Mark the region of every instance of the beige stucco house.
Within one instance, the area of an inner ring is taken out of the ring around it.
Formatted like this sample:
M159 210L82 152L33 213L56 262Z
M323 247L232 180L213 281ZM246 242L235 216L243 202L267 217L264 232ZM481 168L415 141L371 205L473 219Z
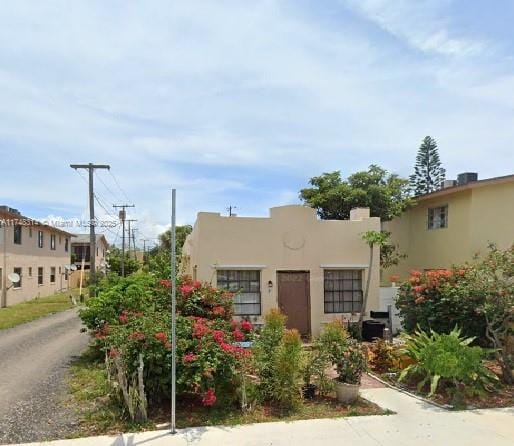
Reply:
M503 248L507 248L514 243L514 174L477 181L477 174L459 174L459 180L446 182L443 188L435 192L417 197L415 206L396 219L383 223L383 228L391 232L393 241L399 244L400 251L408 255L397 267L388 269L383 275L384 281L391 275L399 275L403 280L412 269L423 270L447 268L453 265L472 260L475 254L485 252L489 243L493 242Z
M369 218L369 209L356 209L352 211L350 220L319 220L314 209L298 205L271 208L269 218L226 217L216 213L199 212L192 234L187 237L183 251L183 270L196 280L207 281L216 286L238 292L235 299L235 313L239 316L248 317L257 323L262 323L263 315L270 309L279 307L288 317L288 327L296 328L304 335L317 335L324 323L343 316L349 319L356 316L361 309L366 276L371 273L371 283L368 310L378 309L379 291L379 267L368 272L369 248L360 238L363 233L370 230L380 230L380 218ZM379 256L376 252L375 265L379 265Z
M70 265L71 242L72 234L59 229L41 223L23 216L15 209L0 205L0 283L1 287L0 306L4 307L36 298L50 295L67 288L67 271L65 267ZM21 281L13 284L8 277L10 273L16 273L21 277Z
M82 267L82 260L84 260L84 270L90 270L90 258L91 254L90 243L90 234L75 234L75 237L71 240L72 254L72 260L79 271ZM108 247L108 242L103 234L96 234L95 266L97 271L105 271L106 259Z

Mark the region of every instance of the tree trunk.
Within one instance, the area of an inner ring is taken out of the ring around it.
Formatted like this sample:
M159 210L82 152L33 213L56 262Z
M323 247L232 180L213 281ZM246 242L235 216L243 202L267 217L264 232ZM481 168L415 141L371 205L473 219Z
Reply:
M370 250L369 267L367 275L366 284L362 305L358 321L358 328L359 336L362 337L362 332L363 320L365 312L366 312L369 293L371 279L372 273L374 253L374 246L372 243L370 246Z

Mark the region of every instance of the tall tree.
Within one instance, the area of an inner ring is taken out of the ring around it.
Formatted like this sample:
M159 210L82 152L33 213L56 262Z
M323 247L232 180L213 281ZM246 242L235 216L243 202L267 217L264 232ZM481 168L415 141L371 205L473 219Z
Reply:
M311 178L309 182L312 187L300 190L300 198L308 205L316 209L319 216L323 219L348 219L352 208L359 207L369 207L371 216L380 218L385 221L399 215L412 204L409 194L409 181L394 174L390 174L384 169L376 165L370 165L367 171L357 172L349 176L347 180L342 180L340 171L324 173L320 176Z
M436 140L427 135L419 147L414 170L414 174L410 176L410 180L411 188L416 196L432 192L438 190L445 178L445 169L442 167L438 152Z

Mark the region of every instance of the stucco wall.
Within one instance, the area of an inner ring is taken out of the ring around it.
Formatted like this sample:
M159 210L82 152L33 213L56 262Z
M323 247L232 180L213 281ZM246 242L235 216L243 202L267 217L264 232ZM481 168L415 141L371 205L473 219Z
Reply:
M416 206L392 221L383 223L383 228L392 233L392 240L399 244L400 250L409 256L397 266L384 271L383 277L386 281L390 275L397 274L404 279L412 269L424 269L447 268L473 259L474 254L485 251L489 242L494 242L505 248L514 242L514 182L477 187L435 198L421 201ZM428 208L441 206L448 205L448 228L427 230Z
M261 265L261 302L262 314L278 306L277 297L277 271L286 271L293 270L310 272L311 329L314 335L318 334L321 324L342 314L324 314L323 265L344 265L363 270L363 285L366 278L367 265L369 261L369 247L361 240L361 234L369 230L380 230L380 222L379 218L368 218L352 221L319 221L313 209L302 206L285 206L270 209L270 218L223 217L214 213L199 213L193 232L186 241L183 254L190 257L186 263L187 273L193 275L196 267L196 279L216 283L216 273L214 265ZM379 279L379 267L372 271L370 296L368 309L378 309ZM377 251L374 260L378 267L379 256ZM268 283L271 279L273 285L268 291Z
M67 283L64 276L64 266L70 264L71 243L69 242L69 251L65 252L65 238L71 239L71 236L44 226L32 226L32 236L30 236L30 226L22 226L22 245L13 244L13 226L6 225L5 228L0 228L0 267L2 271L2 283L10 287L11 283L7 278L8 274L14 272L14 268L22 268L22 279L21 288L12 287L6 291L6 302L7 306L40 297L51 295L67 287ZM44 231L43 249L38 247L38 230ZM38 286L38 267L43 267L43 284ZM55 234L56 238L55 245L55 250L50 249L50 234ZM50 283L50 275L51 267L55 267L55 282ZM7 242L5 248L6 253L4 256L4 229ZM32 274L29 273L29 268L32 268Z

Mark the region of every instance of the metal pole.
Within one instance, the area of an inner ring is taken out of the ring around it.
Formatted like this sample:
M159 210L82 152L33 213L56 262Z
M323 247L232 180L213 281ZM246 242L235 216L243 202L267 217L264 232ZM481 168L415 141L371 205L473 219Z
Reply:
M171 433L176 434L176 347L177 343L176 336L176 287L177 283L176 276L176 207L176 190L172 188L172 206L171 229L171 295L172 305L171 312L172 350L172 377L171 400Z

